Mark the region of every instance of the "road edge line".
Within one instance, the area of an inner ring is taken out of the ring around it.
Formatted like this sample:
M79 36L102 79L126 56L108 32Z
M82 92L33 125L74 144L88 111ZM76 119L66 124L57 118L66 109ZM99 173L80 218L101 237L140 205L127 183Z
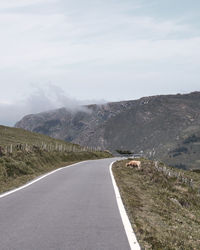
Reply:
M16 192L26 188L39 181L54 173L64 169L67 168L80 164L86 162L90 161L88 159L87 161L83 161L76 163L63 167L57 169L43 175L29 182L24 185L14 189L1 194L0 195L0 199L12 194Z
M118 188L112 171L112 168L113 164L117 161L114 161L110 164L109 168L112 181L112 182L114 189L117 203L120 214L124 227L128 240L130 247L131 250L141 250L141 248L138 242L135 234L132 227L129 219L122 201L120 193Z

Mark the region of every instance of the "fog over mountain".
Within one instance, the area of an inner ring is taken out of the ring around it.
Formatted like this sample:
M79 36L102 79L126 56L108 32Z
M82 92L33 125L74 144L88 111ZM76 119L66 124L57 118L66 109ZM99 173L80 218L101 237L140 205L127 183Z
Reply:
M78 100L69 96L64 92L62 88L50 84L42 88L35 88L33 93L29 96L19 100L12 103L0 103L0 124L3 125L14 126L14 124L24 116L28 114L33 114L47 111L52 110L58 108L65 107L69 110L73 111L73 112L81 110L84 111L88 111L82 106L85 105L95 103L105 103L105 100Z
M35 93L34 88L43 89L44 85L51 83L62 89L67 97L71 96L78 100L99 100L104 99L110 102L126 100L132 100L147 96L163 94L188 93L199 89L200 39L200 28L199 15L200 1L174 0L163 1L157 0L84 0L0 0L0 34L1 38L0 47L0 99L1 113L6 112L0 119L1 123L13 124L13 120L22 115L65 106L62 96L54 99L43 93L38 93L33 102L32 97ZM12 117L7 117L9 112ZM70 98L70 103L74 101Z
M200 147L200 92L194 92L189 94L164 95L144 97L137 100L116 102L108 103L100 105L87 105L86 107L89 112L79 110L75 112L63 108L34 115L27 115L15 125L18 127L44 134L57 138L87 146L98 147L111 150L114 153L116 149L129 150L135 153L143 152L147 156L167 160L167 162L178 166L182 164L184 168L195 167L199 167Z

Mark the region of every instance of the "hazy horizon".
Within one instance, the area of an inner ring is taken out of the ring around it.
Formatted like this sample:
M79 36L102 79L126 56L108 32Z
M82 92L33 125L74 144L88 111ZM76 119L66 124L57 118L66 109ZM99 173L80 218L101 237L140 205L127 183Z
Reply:
M166 1L153 0L150 2L146 0L100 0L73 1L65 0L1 0L0 5L0 29L1 38L0 45L0 74L0 109L1 115L0 124L7 125L12 125L26 114L40 112L65 106L73 108L78 106L82 103L86 104L138 99L144 96L163 94L188 93L199 90L200 38L199 1L195 0L191 3L186 0Z

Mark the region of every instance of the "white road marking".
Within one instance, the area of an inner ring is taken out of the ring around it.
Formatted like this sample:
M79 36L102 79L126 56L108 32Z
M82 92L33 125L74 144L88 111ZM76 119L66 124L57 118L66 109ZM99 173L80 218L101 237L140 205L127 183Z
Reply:
M110 168L110 173L114 189L118 206L120 213L121 217L124 227L129 243L131 250L139 250L141 249L136 237L136 236L133 230L130 222L128 217L124 206L120 195L119 190L116 183L112 170L112 166L114 162L113 161L110 165L109 170Z
M80 164L84 162L88 162L87 161L84 161L80 162L67 166L60 168L57 169L46 174L45 174L38 178L32 181L31 181L24 185L20 187L4 193L0 195L0 199L1 198L5 197L11 194L26 188L31 185L43 179L52 174L54 174L54 173L64 169L67 168Z
M131 250L141 250L141 249L138 242L129 220L126 212L120 195L119 190L115 181L112 170L112 166L114 162L112 162L109 167L110 171L111 178L115 193L117 202L121 217L124 227L129 243ZM10 191L4 193L0 195L0 198L2 198L21 190L26 188L48 176L66 168L68 168L88 161L83 161L68 166L57 169L46 174L20 187Z

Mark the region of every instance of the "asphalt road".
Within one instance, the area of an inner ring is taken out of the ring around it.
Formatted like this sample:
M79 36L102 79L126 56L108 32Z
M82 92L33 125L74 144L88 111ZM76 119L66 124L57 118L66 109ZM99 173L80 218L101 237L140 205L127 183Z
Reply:
M63 169L21 190L0 199L0 249L3 250L98 250L126 250L130 249L118 209L114 191L109 171L109 166L113 159L105 159L81 163L81 164L68 168Z

